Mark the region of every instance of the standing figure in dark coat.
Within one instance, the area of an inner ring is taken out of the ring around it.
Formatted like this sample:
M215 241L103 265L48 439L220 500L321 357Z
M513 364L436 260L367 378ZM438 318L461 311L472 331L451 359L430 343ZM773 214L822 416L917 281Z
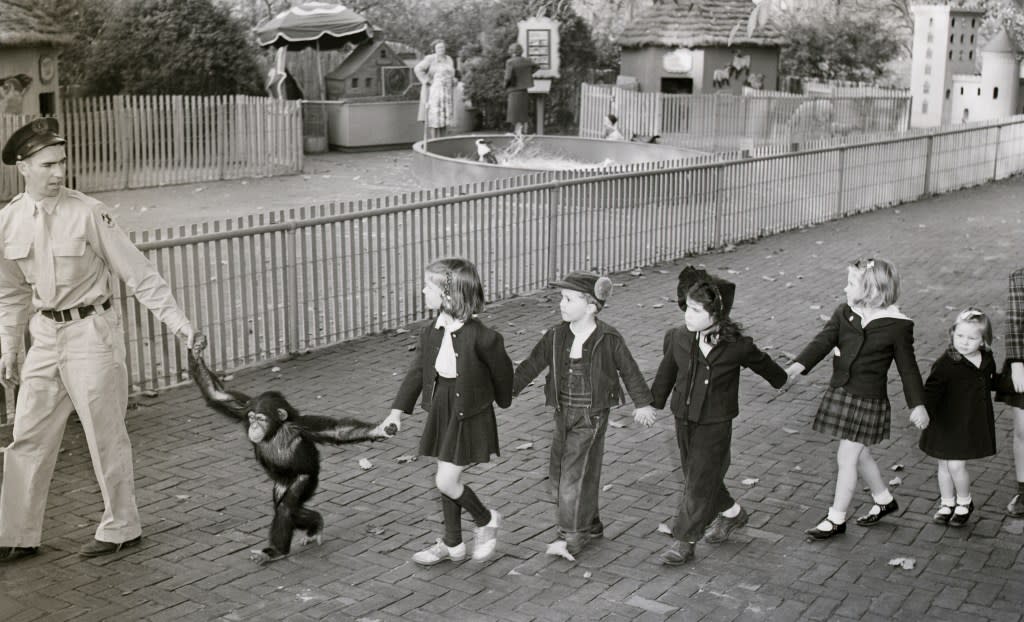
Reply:
M989 319L981 310L972 307L960 312L950 330L949 348L934 364L925 385L925 404L932 422L921 434L919 446L928 455L938 459L938 481L940 493L940 507L933 517L933 522L959 527L966 523L974 508L970 490L970 480L965 461L995 455L995 436L994 413L991 395L996 369L991 351L992 329Z
M529 118L529 95L527 90L533 86L533 74L538 68L532 60L523 56L523 47L517 43L513 43L509 48L510 57L506 62L504 78L504 82L508 95L507 122L513 124L515 133L519 135L525 133Z

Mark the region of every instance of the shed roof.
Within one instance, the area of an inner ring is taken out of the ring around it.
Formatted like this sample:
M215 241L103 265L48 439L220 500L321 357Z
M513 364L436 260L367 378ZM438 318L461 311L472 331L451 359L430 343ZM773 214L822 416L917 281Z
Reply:
M693 48L726 46L729 42L730 33L737 24L741 24L732 42L733 46L757 46L766 47L781 46L786 41L770 23L758 28L752 37L747 37L747 22L754 5L750 0L677 0L662 2L650 7L635 18L616 39L620 47L629 48L648 46L681 47Z
M344 80L356 72L370 59L375 58L377 52L381 47L388 46L389 51L391 49L387 42L379 38L364 42L353 49L349 55L336 67L326 76L326 79L333 80ZM396 57L395 61L399 63L402 61Z
M68 44L73 40L72 36L64 32L50 15L39 7L37 0L0 0L0 48L9 47L57 46Z

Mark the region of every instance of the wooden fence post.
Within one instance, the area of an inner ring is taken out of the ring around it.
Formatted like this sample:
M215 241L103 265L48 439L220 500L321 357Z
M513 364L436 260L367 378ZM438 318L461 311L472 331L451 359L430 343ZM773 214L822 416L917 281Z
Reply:
M559 227L560 207L562 200L562 187L560 183L557 187L546 189L546 198L548 206L548 233L549 237L548 246L548 278L549 282L558 280L558 251L560 243L559 238Z
M297 353L299 349L298 321L300 314L299 308L302 304L298 295L298 279L300 268L298 257L298 228L295 221L291 220L285 235L285 264L282 269L286 281L285 288L287 295L285 302L286 351L289 355Z
M934 135L928 134L926 141L926 157L923 190L922 196L928 196L931 191L931 171L933 155L933 141Z
M845 144L839 149L838 180L838 193L836 211L836 218L840 218L843 216L845 207L845 178L846 158L847 148Z
M713 190L712 216L713 220L713 239L712 249L723 245L723 223L724 217L722 203L722 179L724 167L722 164L714 167Z
M998 173L999 156L1002 124L996 126L996 132L993 163L992 180L994 181L998 179L997 173Z

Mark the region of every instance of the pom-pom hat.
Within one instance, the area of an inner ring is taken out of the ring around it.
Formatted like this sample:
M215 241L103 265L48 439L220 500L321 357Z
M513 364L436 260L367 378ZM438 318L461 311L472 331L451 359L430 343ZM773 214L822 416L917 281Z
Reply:
M677 294L677 301L681 309L685 311L687 294L693 286L703 283L709 284L711 288L715 293L715 300L711 304L717 307L720 303L720 315L729 316L734 300L736 287L734 283L710 274L704 270L688 265L682 269L678 277ZM709 309L713 314L716 309Z
M592 296L596 301L599 310L604 306L611 292L612 282L608 277L582 272L572 272L559 281L550 283L551 287L580 292Z

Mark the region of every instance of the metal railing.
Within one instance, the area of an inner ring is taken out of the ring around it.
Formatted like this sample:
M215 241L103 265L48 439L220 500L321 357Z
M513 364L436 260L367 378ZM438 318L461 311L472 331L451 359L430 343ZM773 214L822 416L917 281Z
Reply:
M579 176L570 173L527 177L351 204L330 204L136 236L136 243L164 275L187 314L211 338L210 355L215 368L233 369L403 326L428 316L420 294L425 266L437 256L465 255L478 265L489 301L534 292L570 270L621 271L787 230L982 183L1024 171L1024 115L998 123L961 126L957 129L752 157ZM169 387L186 379L184 350L156 319L123 290L117 296L124 323L132 391Z

